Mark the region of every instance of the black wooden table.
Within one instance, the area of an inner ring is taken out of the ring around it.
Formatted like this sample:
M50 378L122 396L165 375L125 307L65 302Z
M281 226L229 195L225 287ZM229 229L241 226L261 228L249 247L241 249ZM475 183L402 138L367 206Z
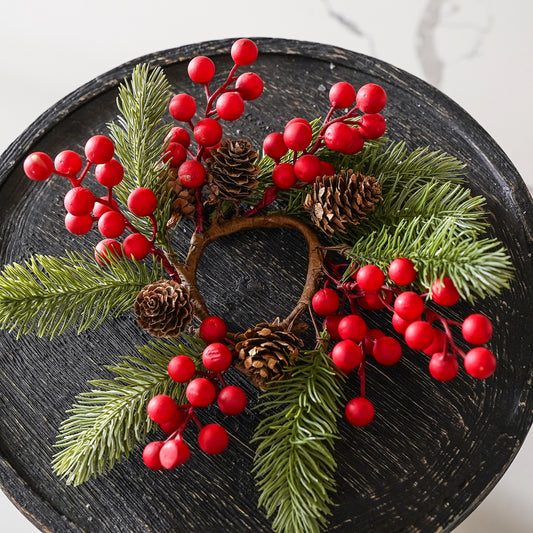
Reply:
M500 298L487 299L475 308L494 319L496 333L491 345L499 360L498 373L487 381L476 381L463 374L450 384L438 383L427 375L427 359L409 352L398 365L385 371L369 363L367 384L378 413L372 426L358 430L341 423L342 440L337 444L338 490L330 531L419 532L451 531L481 502L511 463L532 423L532 260L533 203L526 188L511 163L485 131L457 105L433 87L390 65L349 51L313 43L258 38L260 58L252 69L263 77L267 86L261 99L249 103L244 117L225 130L253 141L257 149L267 133L281 130L288 119L297 116L313 119L328 107L327 89L341 79L359 86L370 81L382 84L390 97L386 112L391 139L405 139L410 147L423 146L447 151L468 164L468 177L473 193L485 195L495 236L505 241L516 267L516 281ZM43 531L68 532L269 531L269 523L256 508L257 496L250 472L253 451L248 442L258 419L251 409L225 424L235 438L227 452L217 458L194 455L186 465L170 473L150 472L140 462L140 446L132 459L117 466L108 476L95 479L78 488L68 487L55 477L49 465L59 424L78 393L86 389L88 379L110 376L102 367L135 352L134 346L149 340L138 329L130 313L82 335L66 334L51 342L31 336L19 340L5 331L0 336L0 472L2 488L27 517ZM228 72L230 40L203 43L157 53L124 65L86 84L45 113L6 150L0 162L0 264L24 260L34 253L63 255L64 250L94 245L98 236L72 237L63 228L62 199L66 184L58 179L36 184L22 176L21 161L31 151L44 151L53 155L66 148L81 152L88 136L106 132L106 123L116 118L117 86L140 61L163 66L176 92L196 91L185 73L188 60L199 53L214 58L218 72ZM209 247L200 263L199 283L211 309L225 317L234 331L288 313L299 296L306 270L306 247L299 234L289 230L264 230L221 239ZM246 389L254 405L258 392L237 372L231 378Z

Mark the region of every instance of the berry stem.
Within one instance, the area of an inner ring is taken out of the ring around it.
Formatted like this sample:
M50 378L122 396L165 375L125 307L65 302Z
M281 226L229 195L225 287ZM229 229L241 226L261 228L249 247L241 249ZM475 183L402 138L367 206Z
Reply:
M279 193L279 188L275 186L271 186L266 188L260 201L252 208L251 208L244 213L244 217L248 217L256 215L259 211L265 208L273 202L277 197Z

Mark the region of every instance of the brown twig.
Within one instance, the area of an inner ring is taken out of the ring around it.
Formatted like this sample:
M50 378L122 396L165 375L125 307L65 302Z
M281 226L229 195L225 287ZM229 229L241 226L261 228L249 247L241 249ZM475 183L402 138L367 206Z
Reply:
M306 224L292 217L280 214L273 214L264 216L244 217L235 217L227 221L215 220L204 233L194 233L191 239L188 255L184 263L173 264L180 275L184 284L188 286L194 303L196 316L201 320L210 316L205 301L198 288L196 280L196 274L199 262L206 247L218 238L242 231L266 228L287 228L299 231L306 240L308 247L308 266L306 280L302 293L296 306L282 322L289 330L300 316L308 307L320 281L324 257L323 248L313 230Z

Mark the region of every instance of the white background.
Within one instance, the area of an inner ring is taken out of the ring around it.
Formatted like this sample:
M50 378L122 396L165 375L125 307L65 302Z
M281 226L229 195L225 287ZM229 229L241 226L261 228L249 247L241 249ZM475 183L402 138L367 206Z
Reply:
M81 2L64 0L3 2L0 8L0 61L1 73L0 96L0 153L47 108L78 87L119 64L145 54L196 42L221 38L252 36L277 37L323 42L371 55L411 72L436 86L466 109L492 136L512 160L528 186L533 189L533 164L531 154L532 95L533 3L521 0L498 1L494 0L311 0L251 2L213 2L202 0L187 3L174 0L128 1L94 0ZM481 505L454 533L528 533L533 530L533 441L530 435L502 480ZM37 531L0 492L1 532L28 533Z

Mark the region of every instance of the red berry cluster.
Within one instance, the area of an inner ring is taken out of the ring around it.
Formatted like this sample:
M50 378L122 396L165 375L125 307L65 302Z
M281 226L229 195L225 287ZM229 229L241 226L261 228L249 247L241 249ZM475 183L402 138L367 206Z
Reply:
M99 232L104 238L95 246L95 258L99 263L104 265L123 256L136 260L142 260L151 253L162 255L154 246L157 225L153 215L158 203L157 196L152 190L142 187L133 190L128 197L127 204L129 211L139 217L150 217L154 229L151 241L137 230L122 211L113 197L113 190L124 178L124 167L114 156L114 144L107 136L97 135L90 138L85 145L85 165L80 155L71 150L61 151L53 161L48 154L41 152L32 153L25 160L23 166L25 174L32 180L44 181L54 174L67 178L72 186L64 196L64 205L66 210L65 225L68 231L76 235L85 235L96 225ZM102 196L96 195L87 188L82 185L89 171L94 166L94 178L99 184L107 189L107 193ZM127 229L130 233L120 244L116 239L124 234Z
M256 59L258 54L257 44L248 39L239 39L232 44L231 53L234 64L223 84L212 93L209 85L215 74L215 65L212 60L204 56L198 56L192 59L188 66L188 73L191 80L204 86L207 101L205 110L201 119L196 122L192 121L197 111L197 101L188 93L181 93L174 96L169 104L169 112L174 119L185 123L190 129L198 147L194 153L190 148L191 138L189 133L184 127L174 127L167 138L169 143L163 159L170 162L170 166L178 168L178 177L182 185L189 188L199 188L205 183L206 171L201 159L209 158L209 150L218 147L223 135L223 128L219 121L234 121L241 117L245 108L245 101L253 100L259 97L263 90L263 80L254 72L246 72L238 76L236 74L238 67L251 65Z
M397 258L389 266L387 274L390 284L386 283L385 273L375 265L363 265L354 272L340 272L347 266L333 264L324 287L315 293L312 300L312 308L316 313L325 317L324 325L331 339L336 342L330 354L335 365L346 374L358 368L361 384L360 396L349 401L344 412L350 424L361 426L370 423L374 415L374 407L365 395L365 364L367 356L372 356L377 363L388 366L397 363L402 355L402 345L398 340L378 329L369 329L360 312L388 308L392 313L392 325L395 331L402 335L407 346L430 356L429 372L438 381L449 381L457 375L459 369L458 356L462 358L466 372L476 378L488 378L496 369L496 359L488 349L480 345L487 343L492 335L492 324L488 318L478 313L471 314L461 323L446 318L426 305L430 297L435 304L446 307L456 304L461 297L452 280L446 277L433 283L429 293L421 295L407 287L416 280L417 272L412 261L406 258ZM451 328L452 326L460 328L465 341L476 346L466 353L457 346ZM350 310L349 315L342 312L347 305Z
M272 176L275 187L282 189L289 189L296 185L299 180L303 184L313 182L318 176L331 175L336 171L332 165L319 159L315 153L324 146L350 156L363 149L365 139L376 139L384 134L386 126L385 120L379 112L385 106L387 98L384 89L380 86L372 83L362 86L357 93L353 85L346 82L339 82L332 86L329 93L330 109L315 140L310 123L302 118L294 118L286 124L283 133L275 132L270 134L264 139L263 146L264 153L276 162ZM293 153L292 161L280 162L290 149ZM346 111L341 117L333 118L334 112L341 109Z
M219 454L226 449L229 439L226 429L218 423L213 423L202 426L196 414L196 410L210 405L216 400L220 411L227 415L239 415L247 406L247 396L243 389L234 385L226 385L223 374L231 366L233 358L232 351L223 342L228 331L223 320L213 315L202 322L199 331L200 338L208 343L202 353L202 362L207 371L199 371L191 358L185 355L178 355L172 358L168 365L168 374L174 382L186 385L185 392L187 403L179 406L171 396L162 394L152 397L147 406L147 414L168 436L167 440L150 442L144 447L143 459L147 467L155 470L175 468L189 459L191 450L182 437L187 426L191 420L199 427L198 443L201 450L208 454Z

